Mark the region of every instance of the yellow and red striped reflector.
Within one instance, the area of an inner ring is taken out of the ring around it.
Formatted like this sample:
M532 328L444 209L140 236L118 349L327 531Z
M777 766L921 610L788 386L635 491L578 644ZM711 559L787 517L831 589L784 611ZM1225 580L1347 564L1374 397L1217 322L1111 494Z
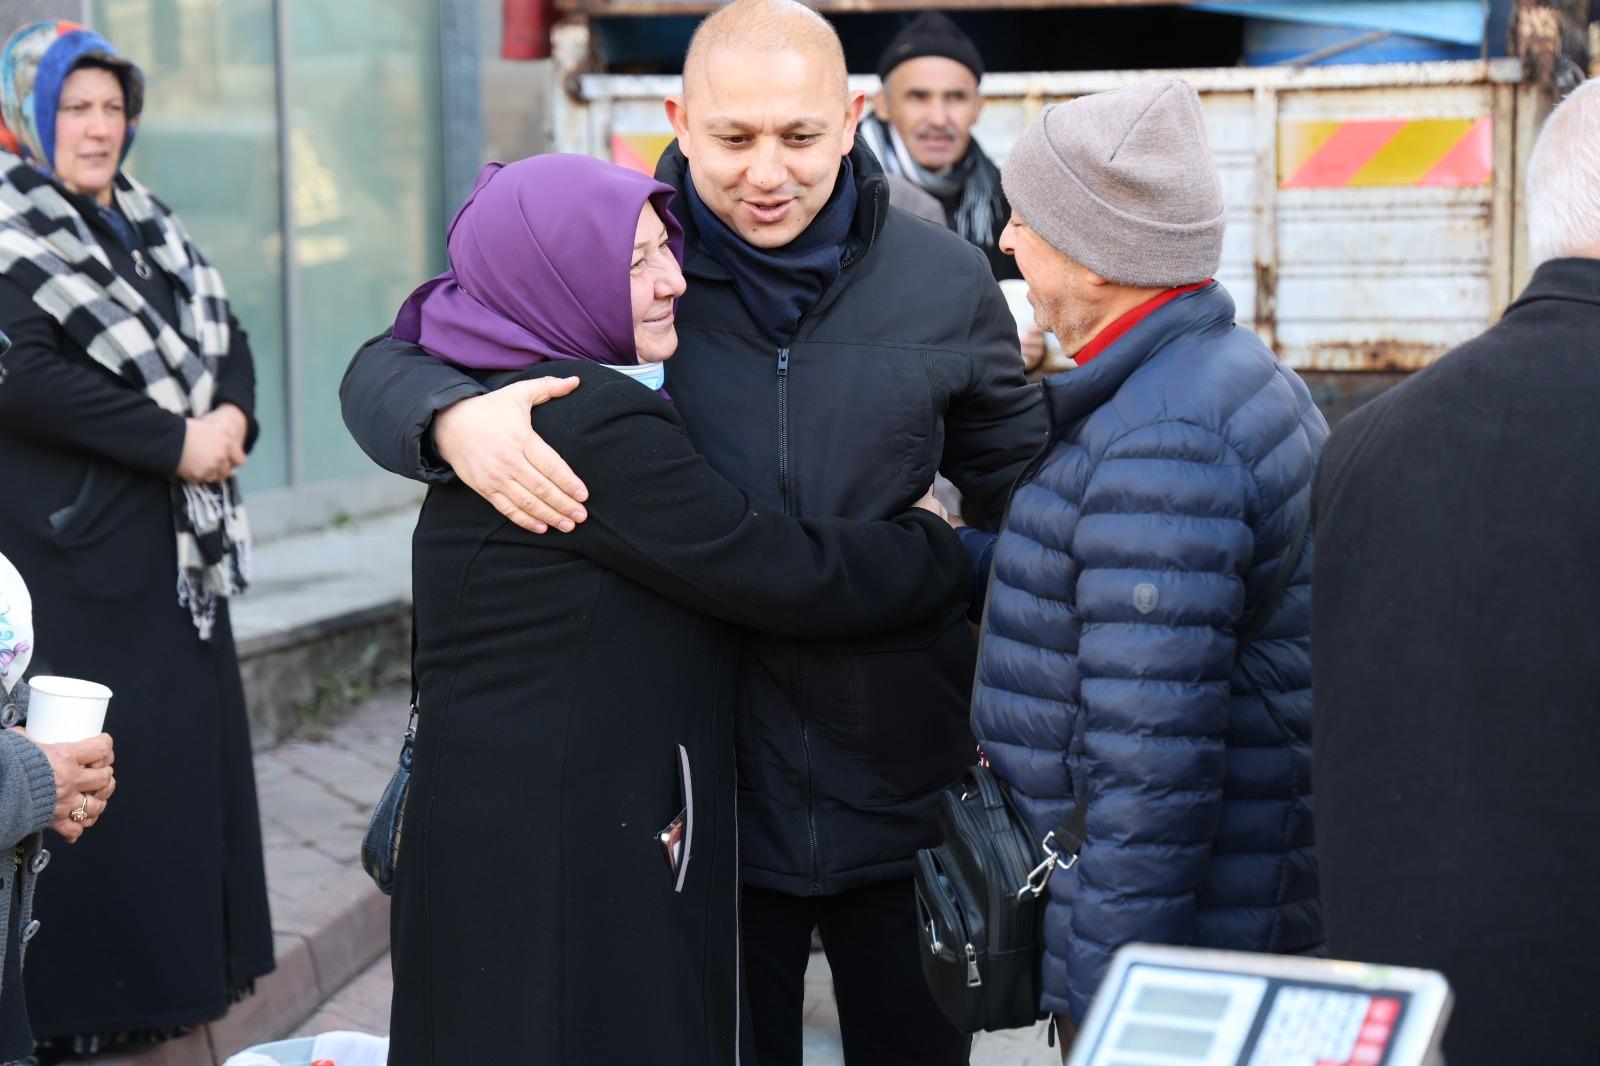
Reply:
M1283 188L1308 188L1372 186L1417 186L1458 187L1488 184L1493 174L1492 119L1485 118L1322 121L1284 121L1279 124L1279 181Z
M665 149L674 139L672 134L634 133L614 133L611 140L611 158L613 163L638 171L648 176L653 176L656 165Z

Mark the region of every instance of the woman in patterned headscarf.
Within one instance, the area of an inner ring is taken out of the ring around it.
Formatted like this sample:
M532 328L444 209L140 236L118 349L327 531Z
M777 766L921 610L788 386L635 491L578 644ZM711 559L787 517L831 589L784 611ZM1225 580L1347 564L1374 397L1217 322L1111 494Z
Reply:
M29 953L29 1014L49 1056L165 1037L219 1015L274 965L247 723L227 600L245 586L249 533L233 474L253 441L254 376L247 340L231 314L224 285L169 209L121 171L142 107L143 75L105 39L77 24L51 21L24 26L0 50L0 320L13 341L0 390L0 465L7 489L0 548L30 578L36 606L36 670L102 681L116 691L105 726L117 737L117 771L138 781L90 847L59 849L51 889L37 908L45 936Z

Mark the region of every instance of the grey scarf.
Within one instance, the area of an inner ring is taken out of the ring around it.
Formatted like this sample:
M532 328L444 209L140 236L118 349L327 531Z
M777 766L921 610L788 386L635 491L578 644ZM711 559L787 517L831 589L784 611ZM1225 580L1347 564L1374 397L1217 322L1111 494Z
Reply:
M993 245L1006 221L1006 212L999 171L973 140L961 160L942 172L931 171L916 163L894 126L874 116L862 122L861 133L886 170L914 182L945 203L955 201L954 230L971 243L983 247Z

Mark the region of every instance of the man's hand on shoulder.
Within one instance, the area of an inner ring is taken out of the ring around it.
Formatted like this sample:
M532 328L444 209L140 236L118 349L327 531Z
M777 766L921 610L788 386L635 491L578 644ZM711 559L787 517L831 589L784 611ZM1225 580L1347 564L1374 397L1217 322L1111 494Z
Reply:
M520 527L542 535L552 526L568 533L588 517L582 502L587 499L587 489L564 460L531 428L531 408L572 392L581 383L578 377L545 377L516 382L489 393L456 402L435 415L432 432L436 450L461 480Z

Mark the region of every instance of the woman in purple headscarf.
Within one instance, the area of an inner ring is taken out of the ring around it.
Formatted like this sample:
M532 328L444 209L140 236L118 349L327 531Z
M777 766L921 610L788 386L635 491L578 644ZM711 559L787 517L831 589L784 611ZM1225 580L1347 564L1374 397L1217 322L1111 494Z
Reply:
M920 621L964 600L970 578L962 549L931 503L891 521L794 520L732 488L696 452L661 382L661 368L677 347L673 307L685 284L677 262L681 232L667 209L672 190L642 175L582 156L552 155L486 168L448 238L452 271L420 287L398 315L395 333L501 384L520 377L576 376L578 390L540 410L539 430L591 487L590 518L571 533L528 534L459 482L431 489L414 536L419 732L392 913L395 986L389 1066L536 1063L736 1063L740 1044L733 716L737 705L740 627L818 638L865 634Z

